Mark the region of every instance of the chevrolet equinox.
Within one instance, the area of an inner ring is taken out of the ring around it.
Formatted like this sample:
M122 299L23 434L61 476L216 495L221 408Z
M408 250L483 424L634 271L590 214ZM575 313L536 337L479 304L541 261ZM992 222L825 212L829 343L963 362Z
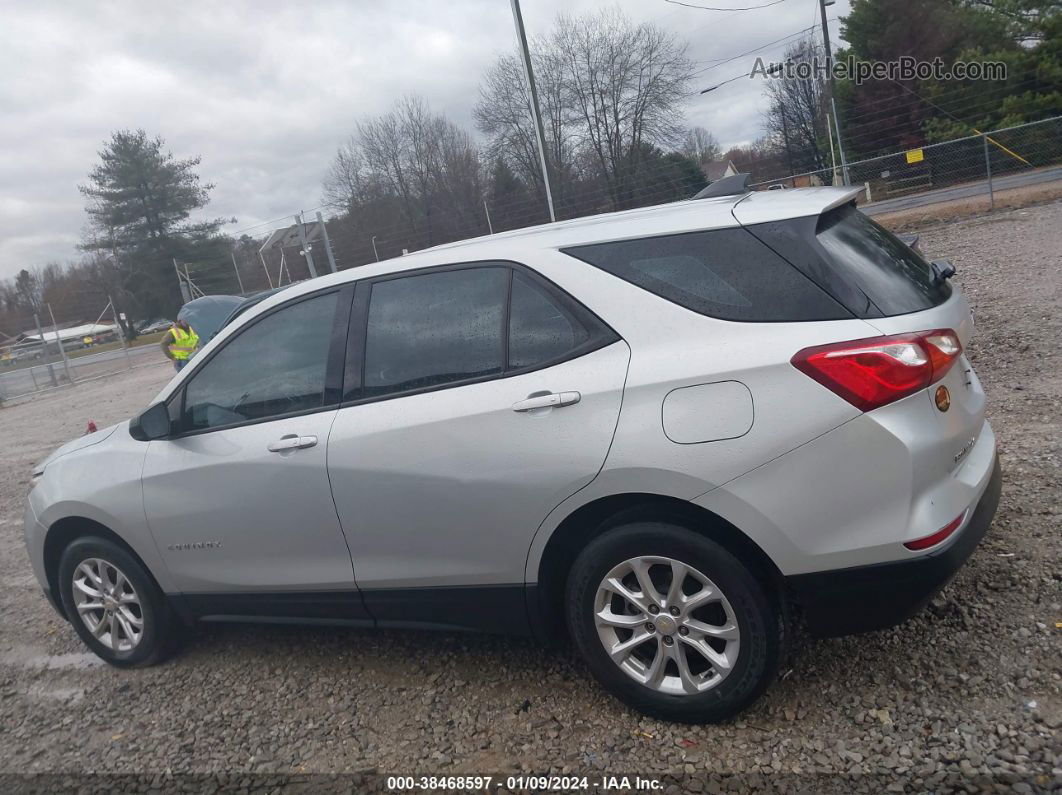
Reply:
M520 633L548 640L566 632L602 686L645 714L691 723L723 720L752 703L777 674L791 620L824 637L884 628L909 618L956 572L985 534L998 502L1001 477L981 384L964 352L974 328L970 307L948 278L954 269L925 258L857 210L852 189L813 188L726 194L543 226L456 243L306 281L268 296L228 323L137 417L69 442L36 467L24 519L29 558L43 591L91 650L116 667L151 665L167 653L180 625L199 620L282 621Z

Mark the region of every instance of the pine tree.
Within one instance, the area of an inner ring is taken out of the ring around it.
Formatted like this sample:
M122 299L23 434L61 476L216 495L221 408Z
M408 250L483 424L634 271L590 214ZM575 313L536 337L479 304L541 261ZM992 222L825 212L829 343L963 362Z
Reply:
M104 285L118 301L132 300L141 312L148 315L171 314L180 299L178 285L172 274L172 258L184 255L217 233L223 220L215 219L193 223L188 220L192 212L207 205L213 184L202 184L196 170L200 163L200 157L179 159L166 149L162 137L149 138L146 131L115 131L99 153L100 163L89 173L88 183L78 188L87 201L86 210L90 220L90 231L81 248L110 257L109 284Z

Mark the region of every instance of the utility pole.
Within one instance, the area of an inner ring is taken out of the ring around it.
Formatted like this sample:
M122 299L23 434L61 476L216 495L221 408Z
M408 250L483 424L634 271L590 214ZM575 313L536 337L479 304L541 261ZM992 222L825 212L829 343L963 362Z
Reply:
M236 275L241 296L244 295L244 289L238 265L235 256L235 252L231 252L232 261Z
M265 242L258 252L259 257L266 275L270 290L273 289L274 285L265 260L263 254L263 250L265 247ZM271 239L271 235L266 238L266 244Z
M783 130L783 134L787 159L791 177L795 177L795 171L788 131L787 116L784 105L780 103L779 110L782 118ZM793 180L793 187L795 187L795 180Z
M175 258L172 259L173 263L178 280L183 303L188 303L191 299L189 292L188 286L186 285L180 269Z
M190 276L188 265L186 262L184 266L184 271L187 282L190 295L194 298L195 297L195 293L198 289L195 285ZM200 297L205 296L201 289L200 291Z
M831 114L827 113L827 130L831 156L831 186L836 184L837 178L838 177L836 159L834 147L831 117Z
M60 335L51 305L48 302L47 306L52 323L52 327L55 333L57 345L62 358L65 372L67 380L70 385L74 385L74 380L71 373L69 361Z
M122 326L120 320L120 314L113 301L112 297L108 294L108 302L113 314L119 333L119 337L128 369L132 369L132 366L128 349L128 344L125 336L122 330Z
M830 102L836 128L838 151L842 165L843 181L846 186L850 184L848 165L842 144L840 123L835 100L835 83L833 67L832 51L829 36L826 8L827 0L819 0L823 38L827 65ZM828 4L833 4L834 0L830 0Z
M337 269L327 230L327 226L320 211L316 211L316 217L322 232L322 238L324 243L331 272L336 273Z
M304 256L311 278L315 278L318 276L312 256L311 248L306 239L303 221L301 214L294 216L298 230L299 237L302 248L301 252ZM289 274L289 283L290 281L290 272Z
M519 43L521 48L530 101L531 111L536 132L540 164L548 208L551 221L556 221L550 184L547 167L544 130L540 115L537 91L534 80L533 70L529 52L519 0L510 0Z
M45 359L49 360L48 345L39 321L38 315L34 313L33 317L42 345L43 354ZM47 360L47 368L52 386L56 387L59 385L51 362Z

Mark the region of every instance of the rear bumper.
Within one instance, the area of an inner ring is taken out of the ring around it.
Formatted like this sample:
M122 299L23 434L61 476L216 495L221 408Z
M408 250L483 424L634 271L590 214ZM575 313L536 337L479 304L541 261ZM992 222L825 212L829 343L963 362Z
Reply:
M786 584L793 599L801 606L810 633L822 637L846 635L886 628L905 621L921 610L936 593L946 585L970 556L985 534L996 512L1001 491L1002 477L999 461L996 455L991 477L968 522L951 543L939 551L908 560L786 577Z

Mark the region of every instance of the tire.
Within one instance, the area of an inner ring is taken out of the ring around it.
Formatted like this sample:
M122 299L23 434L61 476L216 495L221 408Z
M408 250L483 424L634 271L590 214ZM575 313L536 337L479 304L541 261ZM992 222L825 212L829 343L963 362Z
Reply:
M70 622L84 643L99 657L112 665L122 668L143 667L159 663L171 651L177 628L171 608L149 572L124 548L104 538L90 536L76 539L67 546L60 559L58 576L61 599ZM75 595L75 577L98 594L102 590L92 573L99 573L102 564L107 584L121 588L118 602L113 597L106 603L112 607L110 614L104 609L85 609L88 603L104 602L80 588ZM84 614L101 630L98 637L87 624ZM140 633L136 634L135 619L141 622ZM107 615L114 615L116 619L111 623ZM130 592L136 601L130 601ZM113 634L118 642L112 643Z
M664 720L698 724L726 721L753 703L776 677L782 656L785 626L779 606L745 564L717 543L684 527L661 522L637 522L618 527L592 540L577 557L569 575L566 593L566 610L569 633L595 678L612 694L641 713ZM608 587L601 589L607 576L645 606L647 602L631 561L652 579L658 613L654 616ZM616 662L605 645L627 644L631 653L619 652ZM681 592L667 600L675 572L680 572ZM707 644L715 654L711 659L699 651ZM614 627L619 622L632 622L633 629ZM658 653L664 653L660 667L654 665ZM683 673L676 655L684 657ZM649 635L639 642L634 633ZM672 607L680 614L669 618Z

